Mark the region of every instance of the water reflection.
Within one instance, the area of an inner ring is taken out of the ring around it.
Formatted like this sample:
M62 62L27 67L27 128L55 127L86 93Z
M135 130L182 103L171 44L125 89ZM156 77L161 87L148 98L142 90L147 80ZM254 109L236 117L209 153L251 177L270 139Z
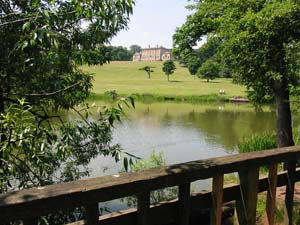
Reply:
M236 152L236 146L243 137L256 133L268 132L274 131L276 127L276 121L275 112L268 107L258 110L249 105L235 105L231 104L219 105L197 105L182 103L164 103L144 104L138 103L136 109L127 111L128 118L116 126L113 134L113 138L114 143L120 143L125 150L139 157L146 158L150 155L152 151L163 152L167 164L172 164L227 155ZM122 163L116 164L113 159L98 157L89 164L92 171L91 176L98 176L117 173L122 169ZM199 181L193 184L193 190L198 191L210 188L211 180ZM114 211L127 208L122 202L116 200L105 205ZM299 117L294 117L294 123L298 124Z
M136 109L127 111L128 117L122 123L117 125L113 135L115 143L120 143L125 150L138 156L143 158L148 157L153 150L158 151L163 151L167 163L171 164L214 157L223 156L234 152L238 143L244 136L248 136L254 133L259 133L269 131L274 131L276 126L275 113L267 107L258 111L250 105L235 105L231 104L213 105L196 105L184 103L162 103L144 104L138 103ZM113 160L105 159L99 157L91 162L94 176L103 175L103 168L108 168L104 174L110 174L117 173L122 167L115 164Z

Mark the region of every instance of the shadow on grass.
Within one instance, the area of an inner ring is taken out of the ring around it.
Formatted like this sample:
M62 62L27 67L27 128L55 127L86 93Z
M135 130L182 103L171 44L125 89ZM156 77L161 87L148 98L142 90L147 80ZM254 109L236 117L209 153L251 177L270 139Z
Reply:
M179 83L180 82L185 82L183 81L171 80L169 82Z
M200 81L203 83L209 83L207 84L212 83L220 83L222 82L216 81L208 81L210 82L204 81Z

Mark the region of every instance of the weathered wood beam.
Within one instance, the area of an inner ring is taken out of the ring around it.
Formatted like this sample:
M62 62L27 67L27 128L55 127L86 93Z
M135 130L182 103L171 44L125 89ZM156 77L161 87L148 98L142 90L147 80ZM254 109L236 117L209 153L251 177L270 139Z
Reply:
M151 218L149 225L157 225L168 224L176 222L178 218L174 212L177 212L178 206L178 200L174 200L172 201L163 203L150 207L149 213L149 217ZM137 211L136 209L129 209L122 211L113 213L106 215L100 217L101 225L133 225L136 223ZM212 207L212 192L207 192L203 193L191 193L191 202L190 209L193 216L193 212L198 213L198 210L207 209ZM223 188L223 203L226 203L234 201L240 198L240 185L232 185ZM258 193L264 192L269 189L269 184L268 177L259 179ZM278 173L278 178L277 187L281 187L287 185L288 181L286 172ZM295 172L295 180L300 182L300 171ZM78 222L70 224L68 225L85 225L84 221L78 221Z
M179 218L177 224L180 225L189 225L190 217L190 207L191 199L190 201L191 189L191 185L190 183L186 183L179 186L178 203L178 210L177 208Z
M264 224L267 225L274 225L275 221L276 200L277 181L278 165L279 164L274 164L269 166L269 174L268 178L269 186L267 193L266 210L266 214Z
M256 210L258 190L258 189L259 167L252 167L245 170L243 170L239 171L240 185L241 194L239 198L237 199L236 204L237 215L238 217L239 225L256 225Z
M86 224L91 225L95 225L99 223L99 216L100 218L99 210L99 206L97 202L96 204L92 204L84 206L86 217Z
M216 175L213 179L212 192L212 205L210 219L210 225L221 225L222 219L222 211L223 197L223 193L224 175L222 174L217 176Z
M150 218L149 216L150 202L150 192L146 192L138 195L137 215L137 225L147 225Z
M294 197L295 181L296 163L298 163L294 160L288 162L286 168L287 166L287 171L288 181L286 187L285 203L288 217L288 223L289 225L293 225L293 215Z
M88 204L107 201L121 198L133 195L137 193L151 191L184 183L214 177L221 173L230 173L235 172L240 169L244 169L254 165L258 167L264 165L272 164L300 158L300 147L295 146L284 148L264 151L251 153L240 154L191 162L146 170L134 173L125 173L117 175L89 179L72 182L53 185L40 188L34 188L0 195L0 220L11 220L26 219L30 215L38 217L42 216L54 211L73 208ZM59 206L56 202L60 202Z

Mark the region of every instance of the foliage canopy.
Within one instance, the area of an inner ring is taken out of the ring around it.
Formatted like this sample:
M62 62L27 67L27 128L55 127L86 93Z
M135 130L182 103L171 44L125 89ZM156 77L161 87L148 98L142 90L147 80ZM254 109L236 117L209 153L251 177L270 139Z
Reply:
M156 67L146 66L141 68L138 70L145 71L148 75L149 80L151 77L151 73L152 73L155 71L152 69Z
M222 59L229 59L231 63L231 70L235 81L244 84L249 90L253 90L255 94L253 100L260 102L266 96L274 96L277 103L277 142L279 146L286 146L293 145L289 99L289 87L298 85L299 77L299 63L293 55L297 48L300 37L300 5L298 0L260 0L256 1L252 0L247 1L239 0L207 0L205 1L195 1L193 7L194 13L188 17L186 22L182 27L178 28L174 37L174 43L175 51L182 56L189 54L197 44L205 35L209 35L217 37L221 40L220 51Z
M202 64L202 66L198 69L197 74L198 77L205 79L206 79L208 83L210 79L211 80L212 80L218 77L220 72L220 65L218 63L211 59L208 60Z
M174 72L176 69L176 67L173 60L166 60L163 64L163 65L162 69L165 74L167 75L168 79L169 82L169 76L174 73Z
M63 1L54 0L48 1L32 0L28 1L6 0L0 0L0 9L0 105L0 192L78 179L83 176L88 175L87 165L90 160L100 154L113 156L117 162L121 157L121 146L111 144L111 134L114 121L120 120L122 113L122 105L119 101L113 108L100 108L97 114L91 115L88 110L92 107L84 103L90 93L92 86L92 74L81 71L78 65L84 63L101 65L110 59L105 46L113 36L126 27L134 4L134 0L106 0L100 1L88 0L83 2L79 0ZM77 115L75 121L70 121L63 117L64 110L71 110ZM129 165L126 157L123 165ZM124 104L129 104L121 99Z

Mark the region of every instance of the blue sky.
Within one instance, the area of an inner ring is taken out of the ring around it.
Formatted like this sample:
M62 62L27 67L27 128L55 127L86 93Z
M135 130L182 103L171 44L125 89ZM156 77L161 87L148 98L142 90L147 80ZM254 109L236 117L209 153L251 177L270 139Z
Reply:
M112 39L111 44L114 46L123 46L128 47L133 44L138 44L144 48L149 46L148 45L154 46L158 45L170 48L172 47L172 36L174 33L176 28L184 23L186 19L186 17L190 12L184 7L188 4L187 0L137 0L134 10L133 14L131 17L128 30L121 31L116 37Z

